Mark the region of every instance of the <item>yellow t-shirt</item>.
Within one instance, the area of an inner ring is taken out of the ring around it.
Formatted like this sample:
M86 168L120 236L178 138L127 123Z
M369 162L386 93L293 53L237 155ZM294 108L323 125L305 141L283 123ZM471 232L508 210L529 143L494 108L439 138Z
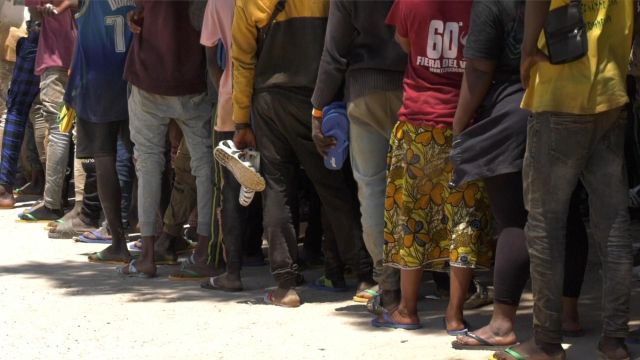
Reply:
M577 114L595 114L622 106L628 102L625 83L628 69L633 30L633 0L582 0L583 18L588 32L588 55L577 61L561 65L553 65L549 63L539 63L532 69L530 83L521 106L534 112L550 111ZM568 4L570 0L552 0L550 10ZM546 52L546 45L542 34L538 46Z

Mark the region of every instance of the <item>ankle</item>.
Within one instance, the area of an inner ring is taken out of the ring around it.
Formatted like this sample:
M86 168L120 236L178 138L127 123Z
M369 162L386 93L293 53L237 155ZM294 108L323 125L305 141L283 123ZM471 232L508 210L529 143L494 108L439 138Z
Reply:
M514 323L508 319L504 318L492 318L488 326L491 332L496 335L501 336L505 336L514 333Z
M387 309L398 307L398 306L400 302L400 290L383 290L381 294L381 302L383 306Z

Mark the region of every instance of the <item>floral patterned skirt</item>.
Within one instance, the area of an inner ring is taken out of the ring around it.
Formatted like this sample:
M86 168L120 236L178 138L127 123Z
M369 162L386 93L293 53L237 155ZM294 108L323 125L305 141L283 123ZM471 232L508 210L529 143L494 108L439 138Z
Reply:
M388 157L387 183L385 204L384 257L385 265L406 269L424 268L432 270L442 269L448 262L451 266L489 268L492 264L494 249L491 212L482 182L477 181L466 183L457 188L449 187L453 169L449 159L452 141L452 133L449 127L434 125L417 126L400 120L393 130Z

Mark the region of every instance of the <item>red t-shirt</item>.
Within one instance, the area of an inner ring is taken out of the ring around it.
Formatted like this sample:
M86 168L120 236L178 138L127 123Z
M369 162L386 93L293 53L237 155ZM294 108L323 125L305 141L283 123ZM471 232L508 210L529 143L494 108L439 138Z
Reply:
M403 105L399 112L399 121L408 121L415 124L430 122L451 124L453 120L457 106L460 88L465 65L463 58L463 49L467 38L472 1L436 0L396 0L387 18L387 23L396 26L397 35L408 39L410 43L409 60L403 83L404 96Z

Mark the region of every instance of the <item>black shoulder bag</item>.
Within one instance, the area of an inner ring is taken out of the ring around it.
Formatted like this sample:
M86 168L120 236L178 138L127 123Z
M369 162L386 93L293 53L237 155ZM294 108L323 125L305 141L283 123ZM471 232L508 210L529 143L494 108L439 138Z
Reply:
M258 33L257 52L258 56L262 51L263 46L268 36L270 30L272 26L275 22L277 17L284 9L286 4L286 0L279 0L272 14L268 23L262 28L258 28Z
M581 0L571 0L569 4L555 9L549 12L544 28L544 33L548 50L548 56L551 64L564 64L578 60L585 56L588 52L587 32L582 13Z

